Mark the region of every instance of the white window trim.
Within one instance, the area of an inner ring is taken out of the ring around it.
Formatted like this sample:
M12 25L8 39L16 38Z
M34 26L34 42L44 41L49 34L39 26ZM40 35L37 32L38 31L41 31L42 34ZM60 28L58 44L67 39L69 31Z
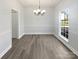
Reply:
M69 42L69 39L65 38L62 34L61 36L61 25L60 16L60 12L59 15L59 36L67 42Z
M66 38L60 34L58 35L67 42L69 42L69 39Z

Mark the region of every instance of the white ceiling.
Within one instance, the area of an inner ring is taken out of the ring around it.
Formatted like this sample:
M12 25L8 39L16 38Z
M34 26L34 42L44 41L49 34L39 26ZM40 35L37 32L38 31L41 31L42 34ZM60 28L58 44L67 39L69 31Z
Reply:
M49 7L54 6L62 0L40 0L40 3L41 7ZM29 6L33 7L34 6L38 6L39 2L39 0L18 0L22 5L26 7Z

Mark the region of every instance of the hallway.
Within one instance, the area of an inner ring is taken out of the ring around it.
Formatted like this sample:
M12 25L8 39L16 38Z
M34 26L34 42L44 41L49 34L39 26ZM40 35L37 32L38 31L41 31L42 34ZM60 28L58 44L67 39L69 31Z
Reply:
M77 56L75 55L68 49L57 39L53 36L51 35L26 35L28 36L23 36L20 40L14 39L13 40L13 46L9 52L5 55L4 55L2 59L77 59Z

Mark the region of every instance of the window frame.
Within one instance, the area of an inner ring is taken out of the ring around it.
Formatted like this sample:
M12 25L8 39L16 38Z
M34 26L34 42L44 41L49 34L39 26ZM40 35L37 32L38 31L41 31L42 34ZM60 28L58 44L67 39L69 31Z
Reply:
M64 36L61 34L61 19L65 19L65 16L67 16L68 19L68 14L66 14L66 12L63 11L63 12L59 12L59 36L62 38L66 41L69 42L69 38L66 38L66 36ZM69 37L69 20L68 20L68 37ZM63 16L62 14L64 14ZM61 15L62 15L62 18ZM66 14L66 15L65 14Z

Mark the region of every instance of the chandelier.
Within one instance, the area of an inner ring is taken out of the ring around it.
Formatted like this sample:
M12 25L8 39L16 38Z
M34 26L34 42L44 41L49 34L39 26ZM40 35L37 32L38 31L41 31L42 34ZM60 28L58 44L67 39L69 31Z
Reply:
M39 0L39 4L38 9L34 10L33 11L34 14L37 15L44 15L46 11L47 10L41 10L40 7L40 0Z

